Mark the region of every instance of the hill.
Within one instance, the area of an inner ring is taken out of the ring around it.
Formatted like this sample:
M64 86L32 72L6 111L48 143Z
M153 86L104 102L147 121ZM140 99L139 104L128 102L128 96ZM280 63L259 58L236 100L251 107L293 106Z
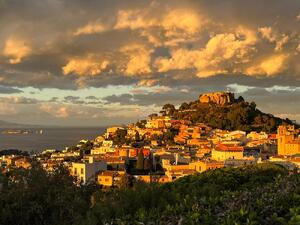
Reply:
M162 114L171 116L175 119L183 119L190 120L193 124L200 123L204 123L214 128L230 130L259 131L265 131L271 133L276 131L278 125L285 124L293 124L293 122L287 118L286 119L278 118L271 114L260 111L256 106L255 102L246 102L242 96L235 98L234 93L226 92L217 92L213 93L208 93L199 95L199 100L187 103L182 103L178 109L177 109L171 104L164 105L161 112Z
M21 128L26 126L26 125L14 123L9 122L1 120L0 121L0 128Z
M0 121L0 130L1 128L6 129L18 129L33 128L50 127L57 127L59 126L49 125L44 125L28 124L17 123L1 120Z

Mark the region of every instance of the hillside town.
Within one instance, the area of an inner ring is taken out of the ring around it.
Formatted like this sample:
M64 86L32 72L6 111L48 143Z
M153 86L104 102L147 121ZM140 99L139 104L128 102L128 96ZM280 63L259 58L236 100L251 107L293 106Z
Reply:
M284 124L277 126L277 133L269 133L265 132L236 130L231 131L213 128L203 123L194 124L188 119L175 119L166 112L161 112L161 115L155 114L149 115L147 119L125 126L112 126L107 128L105 133L101 134L93 140L81 140L75 145L62 150L49 149L29 156L15 155L5 155L0 158L1 166L8 171L12 168L22 168L27 169L31 167L33 161L38 161L46 171L50 173L58 166L64 165L76 179L77 183L82 185L94 182L105 188L122 186L125 182L140 181L148 183L156 182L163 183L171 182L185 176L225 167L235 167L270 162L281 165L292 171L300 170L300 129L292 125ZM225 93L215 93L202 95L199 100L203 104L211 104L224 105L230 103L234 98L233 94L229 94Z

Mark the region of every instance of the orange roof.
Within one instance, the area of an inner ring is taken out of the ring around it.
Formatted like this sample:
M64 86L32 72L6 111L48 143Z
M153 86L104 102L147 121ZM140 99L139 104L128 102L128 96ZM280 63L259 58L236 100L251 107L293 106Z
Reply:
M232 145L218 144L216 147L217 150L226 151L242 151L245 149L241 146Z

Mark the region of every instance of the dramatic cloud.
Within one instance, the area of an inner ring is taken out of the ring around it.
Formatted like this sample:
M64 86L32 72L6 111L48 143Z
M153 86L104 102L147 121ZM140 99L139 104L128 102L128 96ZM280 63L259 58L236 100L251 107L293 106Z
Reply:
M32 50L26 42L26 41L12 37L10 37L10 38L6 40L5 45L3 51L3 55L8 58L9 58L9 63L12 64L16 64L20 63L23 58L30 54Z
M246 70L246 74L253 75L266 75L271 76L279 73L283 71L286 67L285 63L288 57L288 55L282 54L278 55L275 55L268 58L264 60L258 65L251 67Z
M0 94L7 94L20 93L23 91L21 90L16 88L3 86L0 85Z
M150 92L146 90L134 91L132 93L119 95L114 94L110 96L105 97L103 100L104 100L111 104L112 103L117 103L123 105L129 105L148 106L152 106L150 105L157 107L157 111L159 111L160 107L165 104L170 103L177 105L185 101L191 101L195 99L195 96L191 96L191 94L181 90L172 90L171 91L169 87L156 87L156 89L155 89ZM198 93L196 93L197 97ZM156 100L159 99L159 101Z
M132 76L137 75L150 73L151 72L150 63L151 58L150 55L152 52L152 50L147 49L146 50L144 46L136 45L130 45L122 48L121 51L122 52L127 55L129 59L128 61L124 73L130 76Z
M282 50L284 44L288 43L289 39L289 36L285 34L278 34L278 33L273 31L272 27L263 27L259 29L259 30L263 37L264 38L271 42L271 43L275 43L275 51L279 51Z
M155 85L160 81L157 79L143 79L145 80L140 80L138 83L139 86L145 86L150 87Z
M254 33L243 28L239 28L235 33L228 33L218 34L212 37L207 43L205 47L199 50L176 49L171 52L171 58L161 58L157 59L156 64L159 72L165 72L172 70L180 69L181 70L193 68L197 70L197 76L202 77L210 76L218 74L223 74L239 72L239 65L250 61L249 56L255 49L254 45L256 42L256 37Z
M300 59L299 0L275 0L271 1L263 0L242 1L238 0L183 1L177 0L158 1L154 0L124 0L104 1L90 0L86 2L79 0L33 0L21 1L9 0L0 5L0 98L10 96L12 103L1 101L12 113L13 121L21 120L25 117L39 123L47 122L72 124L77 118L83 118L92 124L102 116L108 121L116 121L121 114L120 123L128 119L126 110L134 115L139 116L145 113L147 105L152 105L151 111L174 98L174 103L196 99L200 92L225 90L231 84L255 87L245 94L249 96L277 85L296 87L300 87ZM298 118L295 113L286 113L293 110L293 106L280 107L277 101L272 100L273 93L266 99L273 103L273 111L279 115L290 114ZM21 100L22 95L26 99L34 98L38 102L32 103ZM90 97L81 94L94 88L99 90L90 93ZM29 94L33 87L35 94ZM103 92L103 87L109 90ZM20 100L14 100L17 95Z
M108 84L106 76L114 76L110 84L118 80L118 84L136 83L136 80L131 80L127 77L134 77L140 80L158 80L158 84L165 78L172 84L178 79L184 81L187 75L178 76L174 75L174 71L180 71L195 79L222 74L237 74L254 75L248 69L260 64L265 59L275 57L279 54L290 55L286 60L286 76L299 76L300 72L297 63L300 55L296 54L299 43L299 32L296 28L300 23L295 19L300 13L296 10L300 3L295 0L291 0L287 3L276 0L271 11L265 1L255 1L245 4L232 0L225 4L219 0L215 0L211 3L188 1L137 1L127 2L117 1L106 4L92 0L88 5L82 5L78 0L71 3L66 1L46 0L43 8L37 0L31 0L18 5L8 1L1 9L2 34L0 38L4 42L2 54L8 64L19 64L16 66L2 64L3 76L11 85L19 85L21 79L31 85L37 86L47 82L50 87L64 86L68 88L76 86L83 88L91 84L85 79L79 79L72 75L67 79L60 76L71 74L82 76L95 76L93 85ZM283 70L275 69L271 76L280 76ZM265 9L262 17L256 17L257 13L261 12L261 8ZM48 74L60 82L51 83ZM258 76L269 76L269 72L264 72ZM6 77L13 71L17 76ZM81 13L76 14L72 13L77 10ZM264 69L255 69L257 73Z
M99 61L101 60L97 60L92 56L88 56L90 57L84 58L70 59L66 65L62 68L65 75L72 73L75 73L76 75L85 76L92 76L100 74L104 69L106 69L109 63L107 60Z
M80 35L84 35L91 34L100 33L106 30L105 26L102 24L98 22L92 22L94 23L90 23L84 26L77 29L74 33L75 36Z

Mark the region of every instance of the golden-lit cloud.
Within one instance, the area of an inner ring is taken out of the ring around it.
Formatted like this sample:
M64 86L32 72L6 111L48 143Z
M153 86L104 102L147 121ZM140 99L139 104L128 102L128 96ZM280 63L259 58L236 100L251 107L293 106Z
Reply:
M99 74L104 70L106 69L109 64L109 60L100 60L96 59L92 56L88 56L90 57L82 58L74 58L70 59L66 65L62 68L63 72L65 75L73 73L80 76L94 76Z
M119 10L118 13L117 18L117 22L114 27L114 29L126 29L128 28L133 30L137 29L150 27L152 26L156 26L158 21L157 20L156 18L146 18L147 12L148 11L136 9L134 10Z
M198 32L202 26L202 25L206 23L206 18L202 17L197 13L190 9L175 9L166 14L166 15L163 19L161 25L166 31L166 36L178 36L178 32L182 31L188 34L192 35Z
M152 50L148 49L141 45L135 44L131 45L130 45L122 47L121 50L128 58L128 62L127 62L125 67L125 71L124 71L126 75L133 76L143 74L147 74L151 72L150 63Z
M3 51L3 55L8 58L9 58L9 63L12 64L17 64L21 62L23 58L29 55L32 51L31 47L26 42L26 41L13 37L11 37L6 40Z
M159 72L166 72L172 70L197 69L197 76L202 77L212 76L212 75L229 73L235 70L237 66L250 60L251 53L255 52L255 44L257 40L255 33L249 30L239 27L235 33L226 33L218 34L210 38L205 47L201 49L192 50L179 48L171 51L171 58L158 58L155 63L156 66Z
M283 3L278 4L282 6L275 7L278 18L267 8L263 17L256 18L257 9L254 3L249 3L249 11L240 14L235 11L245 7L243 4L229 0L231 6L224 11L204 2L186 1L155 1L125 4L117 3L108 3L104 5L93 0L93 4L86 6L74 4L74 8L79 7L81 12L74 16L66 5L55 5L56 12L50 6L44 13L48 12L56 23L41 17L41 21L28 19L23 23L19 17L3 30L4 35L0 36L3 49L1 56L5 65L5 74L0 78L12 85L23 83L30 86L56 87L60 85L69 88L108 85L126 84L131 85L146 82L144 86L151 85L150 78L158 83L184 81L191 78L195 79L222 74L242 74L252 76L253 71L265 71L259 68L268 67L260 65L263 61L281 54L289 55L284 64L287 76L299 76L299 69L295 62L299 61L299 32L294 26L300 22L295 19L299 12L292 11L291 15L286 14ZM273 74L272 76L280 75L268 69L261 75ZM283 18L283 14L292 19L288 24ZM12 77L11 73L22 74L22 80L18 75ZM6 63L19 63L15 67ZM16 6L8 4L12 11ZM282 71L275 67L273 71ZM79 75L65 77L69 74ZM31 3L36 6L35 0ZM66 10L66 14L60 13ZM35 11L31 10L35 16Z
M80 118L84 126L88 120L90 125L95 125L95 118L102 123L118 122L126 122L129 117L133 120L143 113L149 114L149 105L167 103L174 100L178 103L190 100L201 91L209 91L220 90L229 84L246 85L250 83L254 87L268 87L276 85L299 86L300 64L299 0L272 0L272 7L267 0L240 1L234 0L194 1L168 0L148 0L129 1L125 0L107 1L89 0L88 4L84 4L80 1L52 1L28 0L16 5L14 1L7 1L1 13L0 56L0 95L24 95L28 98L7 98L7 102L0 103L0 119L11 116L12 121L27 122L29 117L38 123L45 121L49 124L53 122L69 121L71 125ZM88 90L93 90L92 94L100 103L104 94L116 94L115 98L108 98L107 104L99 109L99 105L77 105L61 101L67 92L81 88L81 94ZM49 96L59 94L56 104L45 102L45 97L40 95L44 90L51 90ZM126 106L145 107L142 112ZM249 96L261 93L254 88ZM30 96L38 96L38 102L33 101ZM37 89L33 95L28 92L31 88ZM116 85L124 95L115 92ZM108 88L104 92L100 91L103 87ZM269 101L276 98L268 97Z
M284 45L288 43L289 39L289 36L285 34L280 34L272 29L271 27L261 27L263 28L259 28L259 32L261 33L263 38L267 39L269 42L274 43L275 43L275 51L281 51Z
M107 28L102 23L98 22L92 22L82 27L80 27L72 34L76 36L80 35L84 35L91 34L100 33L106 30Z
M288 55L286 54L278 54L280 55L275 55L267 58L265 59L257 65L250 67L246 70L246 74L251 75L264 75L271 76L279 73L283 71L286 67L286 62L288 58Z
M197 12L192 9L182 8L177 8L169 10L160 14L156 13L157 9L150 7L151 8L140 10L141 9L129 10L119 10L118 12L117 21L113 29L124 29L139 30L141 36L147 37L148 41L156 46L166 45L167 46L174 46L179 43L183 43L188 41L195 40L196 36L195 36L209 20L201 15Z
M157 79L142 79L144 80L140 80L138 83L138 86L143 86L150 87L155 85L160 81Z

